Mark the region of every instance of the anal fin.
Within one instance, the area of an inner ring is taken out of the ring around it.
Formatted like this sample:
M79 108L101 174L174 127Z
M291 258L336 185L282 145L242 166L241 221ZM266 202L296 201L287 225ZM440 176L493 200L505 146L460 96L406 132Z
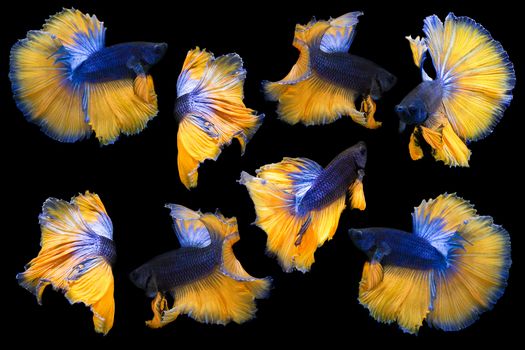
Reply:
M409 153L412 160L418 160L424 157L423 151L420 145L414 130L410 137L409 148Z
M350 207L353 209L366 210L366 202L364 192L363 184L362 180L364 176L364 170L360 169L358 172L358 178L353 182L349 188L350 198Z

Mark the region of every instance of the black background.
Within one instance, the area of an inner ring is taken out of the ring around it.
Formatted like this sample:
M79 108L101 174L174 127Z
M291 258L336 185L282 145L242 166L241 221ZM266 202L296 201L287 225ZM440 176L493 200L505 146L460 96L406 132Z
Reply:
M407 147L409 132L399 135L393 107L421 78L413 62L406 35L420 35L424 17L436 13L442 20L449 11L469 16L485 26L508 52L520 80L520 19L517 8L496 3L430 1L384 4L374 1L320 1L315 4L255 2L243 4L223 3L211 6L195 1L178 10L177 4L151 0L143 3L96 1L73 1L17 2L3 12L2 27L2 127L3 221L3 303L4 333L24 341L72 336L95 337L106 343L112 338L173 337L166 345L175 347L190 341L198 345L205 341L236 343L242 345L288 342L298 343L318 341L352 345L354 341L430 343L437 341L484 341L489 338L506 339L514 334L519 324L514 319L523 294L519 292L523 225L520 216L523 207L519 199L523 188L519 181L522 153L520 121L523 115L519 86L514 90L514 100L492 136L472 144L471 168L448 168L428 155L419 162L410 161ZM507 290L495 308L466 330L450 334L423 326L417 337L403 334L395 325L378 324L357 301L357 291L365 256L352 245L346 233L349 227L384 226L410 230L413 206L445 192L455 192L474 203L480 214L492 216L512 234L513 264ZM159 114L139 136L123 137L112 146L100 147L95 138L74 144L62 144L45 136L36 126L26 122L12 99L7 77L9 48L30 29L40 29L46 17L70 6L95 15L107 25L106 45L129 41L167 42L170 48L162 61L152 70L159 101ZM165 203L176 203L204 211L221 210L225 216L238 218L241 239L234 251L246 270L254 276L274 276L274 288L269 299L258 302L257 318L243 325L218 326L201 324L185 316L161 330L149 330L143 322L151 317L150 300L126 278L130 271L153 256L178 247ZM264 164L280 161L284 156L310 158L324 166L340 151L362 139L370 148L365 180L366 212L344 210L334 239L318 249L311 273L283 273L275 260L265 255L266 234L254 225L255 211L246 189L237 183L242 170L252 173ZM398 77L398 85L378 102L377 119L384 122L380 130L366 130L346 117L328 126L307 127L287 125L276 118L276 104L265 101L260 88L261 80L279 81L296 61L297 52L291 45L295 23L305 23L314 15L321 20L357 10L364 10L351 51L378 63ZM89 309L81 305L70 306L61 294L46 289L41 307L37 305L34 296L17 286L14 276L39 250L40 231L37 218L46 197L67 199L86 190L99 193L113 222L118 261L114 267L116 312L115 324L106 339L94 333ZM235 52L243 58L248 74L245 86L245 105L267 114L263 125L255 135L241 159L237 141L225 149L217 162L207 162L201 166L198 187L190 192L182 186L177 171L176 122L172 115L176 91L176 80L187 51L197 45L218 55Z

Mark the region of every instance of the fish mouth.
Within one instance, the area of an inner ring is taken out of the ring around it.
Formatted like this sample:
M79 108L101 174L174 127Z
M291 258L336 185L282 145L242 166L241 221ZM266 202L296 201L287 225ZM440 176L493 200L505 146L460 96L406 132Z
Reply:
M162 56L166 53L168 46L168 44L166 43L159 43L155 45L155 51L159 53L158 54Z

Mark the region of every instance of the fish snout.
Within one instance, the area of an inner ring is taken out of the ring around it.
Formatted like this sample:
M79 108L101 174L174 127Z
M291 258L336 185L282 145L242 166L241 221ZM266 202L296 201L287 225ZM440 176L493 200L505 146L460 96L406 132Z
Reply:
M166 43L156 43L154 49L156 54L160 56L163 56L167 50L168 46L168 44Z

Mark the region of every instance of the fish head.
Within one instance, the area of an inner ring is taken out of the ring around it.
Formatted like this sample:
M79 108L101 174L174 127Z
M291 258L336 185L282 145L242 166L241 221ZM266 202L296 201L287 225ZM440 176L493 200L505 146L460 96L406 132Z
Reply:
M425 96L432 94L429 90L433 87L428 84L420 84L405 97L399 104L395 106L395 111L399 118L401 123L411 125L418 125L423 123L428 118L429 114L427 108L427 103L425 103Z
M423 101L414 100L407 103L401 103L396 106L395 110L401 122L409 125L414 124L418 125L424 122L428 118L428 114L425 107Z
M386 92L392 89L394 85L395 85L397 81L397 77L382 68L375 76L375 80L373 84L371 89L370 94L373 99L378 99Z
M350 148L353 154L353 158L357 169L364 169L366 165L367 159L367 147L365 141L361 141L356 144Z
M146 295L149 297L155 297L157 290L157 286L155 278L152 272L147 266L143 265L130 273L129 277L132 283L139 288L145 291Z
M165 43L148 43L143 45L141 49L142 60L148 65L153 65L160 61L165 54L167 50L168 45Z
M376 238L373 230L365 228L366 229L350 229L348 232L351 239L355 246L362 251L368 255L374 251L376 246Z

